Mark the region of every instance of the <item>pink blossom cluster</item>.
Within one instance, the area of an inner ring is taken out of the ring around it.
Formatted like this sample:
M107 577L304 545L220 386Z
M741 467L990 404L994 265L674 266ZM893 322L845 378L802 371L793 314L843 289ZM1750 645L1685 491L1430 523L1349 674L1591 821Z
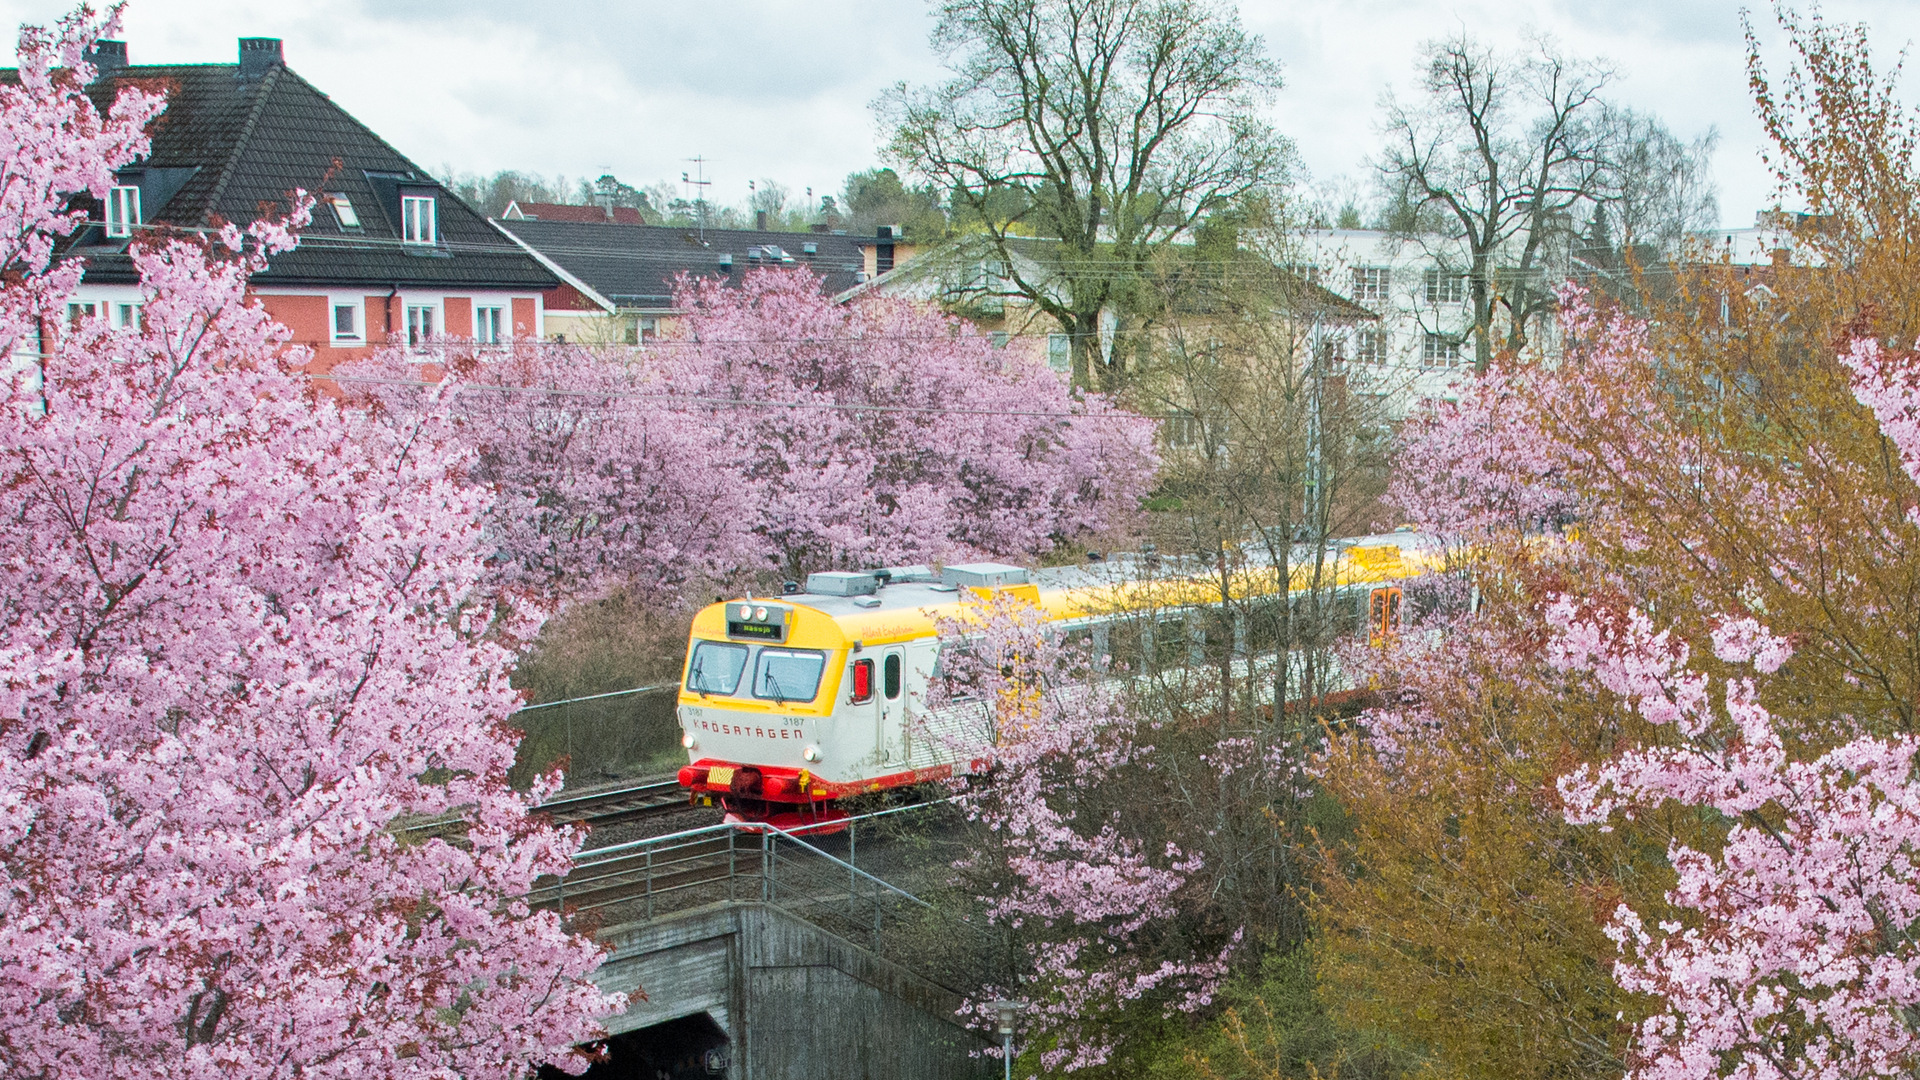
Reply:
M478 458L472 476L498 492L493 533L503 565L521 576L582 584L604 577L672 586L694 578L799 576L812 570L1038 553L1063 538L1112 526L1134 513L1155 471L1152 424L1093 395L1079 396L1026 349L996 348L990 337L923 304L881 297L843 305L822 294L810 270L756 270L737 289L718 281L681 279L675 305L685 312L672 336L632 351L536 346L500 359L453 365L454 381L401 407L402 394L379 395L402 420L449 404ZM396 352L360 368L360 375L392 376L418 361Z
M1624 627L1604 628L1562 606L1561 665L1590 673L1649 721L1675 730L1674 744L1635 748L1598 767L1579 769L1561 781L1570 821L1598 823L1673 801L1714 811L1730 824L1724 847L1715 854L1674 842L1667 852L1678 879L1667 900L1686 915L1651 926L1623 904L1609 932L1623 952L1614 972L1624 988L1656 996L1662 1007L1636 1031L1633 1075L1650 1080L1695 1080L1732 1075L1761 1079L1911 1076L1920 1048L1910 1017L1920 1005L1920 953L1911 931L1920 916L1920 786L1912 772L1920 742L1909 736L1859 737L1805 761L1784 744L1775 718L1758 703L1753 675L1716 680L1688 666L1687 650L1636 613ZM1749 619L1724 624L1714 638L1719 659L1765 676L1786 660L1786 645Z
M936 710L976 705L987 719L982 738L961 749L983 762L989 783L956 783L957 802L970 819L987 826L997 847L991 862L977 859L972 868L993 871L992 890L981 897L991 921L1019 932L1029 964L1021 986L998 989L1029 998L1029 1040L1043 1046L1039 1060L1047 1070L1070 1071L1106 1064L1115 1047L1097 1021L1132 1003L1151 1002L1169 1013L1202 1009L1211 1001L1239 935L1216 956L1199 960L1153 959L1150 944L1182 916L1181 895L1203 862L1170 842L1155 846L1127 833L1113 817L1091 817L1083 800L1152 752L1136 738L1141 723L1131 712L1119 682L1088 679L1088 649L1049 628L1040 612L1015 599L997 597L972 616L942 626L945 685L936 688L930 707Z
M138 327L54 329L79 274L49 254L76 223L67 195L104 192L114 172L146 147L140 132L162 103L130 90L101 118L84 97L84 51L106 27L76 15L55 34L22 33L20 83L0 89L0 231L10 259L0 293L0 328L16 362L0 381L0 470L10 505L0 524L0 1074L26 1078L522 1078L536 1062L585 1067L576 1050L621 1003L589 982L601 950L521 900L539 875L564 872L580 838L527 817L542 792L514 793L504 780L514 752L508 642L533 623L482 599L485 495L463 481L464 451L451 431L424 423L402 442L392 428L314 397L295 369L307 359L246 295L248 277L291 243L311 201L301 196L287 221L135 245L145 316ZM465 820L464 840L404 838L396 822L441 814Z

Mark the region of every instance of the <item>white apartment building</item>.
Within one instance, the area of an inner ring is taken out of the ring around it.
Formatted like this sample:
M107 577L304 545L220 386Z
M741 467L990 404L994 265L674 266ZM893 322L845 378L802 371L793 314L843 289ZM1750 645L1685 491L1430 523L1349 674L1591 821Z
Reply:
M1379 314L1379 323L1342 330L1322 344L1359 387L1389 398L1389 413L1402 418L1420 399L1451 396L1456 380L1472 367L1471 316L1465 272L1466 254L1462 244L1439 236L1404 240L1381 230L1306 230L1299 239L1300 271L1318 284Z

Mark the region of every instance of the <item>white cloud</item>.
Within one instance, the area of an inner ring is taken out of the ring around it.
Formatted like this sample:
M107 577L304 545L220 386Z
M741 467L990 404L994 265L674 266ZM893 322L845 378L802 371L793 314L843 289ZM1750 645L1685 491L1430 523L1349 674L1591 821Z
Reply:
M248 0L132 0L126 34L134 63L231 62L239 36L281 36L290 65L410 156L430 168L517 169L577 176L609 168L631 183L677 178L694 154L708 157L714 199L741 201L749 180L771 176L794 190L834 191L847 173L876 163L878 139L867 103L895 80L931 81L941 74L925 42L932 9L910 0L715 0L696 4L414 0L311 0L265 4ZM1288 85L1275 104L1274 122L1298 141L1306 167L1317 177L1366 178L1384 89L1410 86L1419 42L1465 29L1496 44L1517 45L1527 31L1550 34L1570 51L1613 61L1618 99L1662 117L1682 137L1717 126L1723 137L1716 166L1725 221L1738 225L1771 200L1771 183L1756 157L1763 138L1748 101L1738 6L1728 2L1527 0L1242 0L1243 17L1284 64ZM1868 21L1886 61L1920 33L1920 6L1894 0L1829 0L1829 19ZM0 19L48 21L67 9L66 0L0 0Z

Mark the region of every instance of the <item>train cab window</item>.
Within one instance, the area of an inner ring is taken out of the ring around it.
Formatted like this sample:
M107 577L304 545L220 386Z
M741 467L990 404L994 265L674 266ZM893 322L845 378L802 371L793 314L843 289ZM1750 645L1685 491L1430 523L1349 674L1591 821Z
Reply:
M823 652L764 648L760 652L752 683L753 696L763 699L786 702L795 701L811 701L817 693L825 661Z
M883 689L885 697L889 700L899 699L902 691L902 666L900 653L886 655L883 665Z
M745 645L703 641L696 645L689 664L686 685L687 689L696 693L729 695L735 692L747 662L749 650Z

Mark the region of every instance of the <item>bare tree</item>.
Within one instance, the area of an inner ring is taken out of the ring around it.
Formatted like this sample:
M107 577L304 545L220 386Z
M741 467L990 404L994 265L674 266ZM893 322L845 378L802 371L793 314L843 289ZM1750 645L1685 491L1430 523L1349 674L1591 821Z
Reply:
M1045 311L1071 336L1075 385L1113 385L1118 370L1095 371L1102 310L1124 311L1142 285L1154 253L1211 213L1250 193L1283 183L1292 149L1256 112L1281 80L1259 37L1245 32L1232 8L1211 0L944 0L932 39L955 76L939 86L914 89L902 83L875 103L883 124L891 128L890 158L951 196L952 209L991 236L1010 283L1006 288ZM1013 256L1008 239L1034 235L1058 239L1058 251L1042 272L1030 273Z
M1614 196L1618 186L1616 119L1600 95L1612 73L1595 63L1566 57L1542 40L1526 55L1501 55L1464 35L1426 45L1420 101L1410 105L1389 94L1385 102L1388 143L1380 168L1394 198L1414 210L1437 209L1465 250L1477 369L1485 370L1493 353L1496 314L1505 316L1505 348L1517 350L1526 344L1531 323L1552 310L1553 296L1547 274L1549 259L1571 243L1581 222Z

